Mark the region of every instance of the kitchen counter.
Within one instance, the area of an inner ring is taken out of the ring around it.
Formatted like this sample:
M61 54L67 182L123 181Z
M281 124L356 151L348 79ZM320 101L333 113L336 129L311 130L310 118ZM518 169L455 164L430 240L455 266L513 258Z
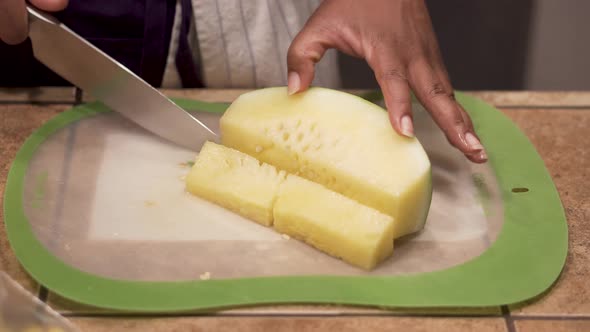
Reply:
M542 157L556 185L564 206L569 228L569 249L566 265L561 276L553 287L538 299L517 305L473 310L459 309L440 311L388 311L364 308L332 306L278 306L243 308L211 313L164 316L132 316L83 306L58 297L31 279L18 263L8 243L3 223L3 211L0 209L0 270L5 271L20 284L85 331L150 331L154 330L195 331L223 330L238 327L242 331L278 330L282 328L292 331L346 331L360 329L367 331L397 330L402 331L521 331L590 331L590 222L590 186L588 180L590 169L590 92L483 92L469 92L495 106L515 122L530 139ZM55 115L86 99L82 94L71 88L36 88L32 89L0 89L0 194L3 195L8 171L18 149L33 131ZM228 102L246 90L163 90L168 96L186 97L215 102Z

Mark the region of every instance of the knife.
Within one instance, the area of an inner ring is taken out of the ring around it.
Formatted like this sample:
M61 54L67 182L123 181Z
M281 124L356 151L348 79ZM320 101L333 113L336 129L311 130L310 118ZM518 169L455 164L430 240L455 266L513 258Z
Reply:
M28 5L29 21L29 37L32 42L34 57L53 71L77 87L87 92L110 108L149 131L171 142L198 152L206 140L218 142L217 134L192 115L177 105L124 66L97 48L68 28L52 16Z

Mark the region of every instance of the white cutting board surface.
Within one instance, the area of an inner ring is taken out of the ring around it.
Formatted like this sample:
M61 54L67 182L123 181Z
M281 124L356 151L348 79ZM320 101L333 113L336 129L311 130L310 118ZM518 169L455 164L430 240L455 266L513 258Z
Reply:
M185 192L183 177L190 171L185 162L195 160L196 153L170 144L148 133L112 112L83 119L59 131L40 146L29 168L25 194L34 197L42 174L48 174L45 185L46 205L43 209L25 209L38 238L58 257L82 270L108 277L148 280L180 280L193 278L206 270L218 277L239 277L327 273L353 275L368 274L294 240L287 240L280 234ZM394 257L370 274L389 274L412 273L436 270L462 263L482 253L495 239L501 227L502 206L495 180L488 166L471 164L457 151L450 146L425 111L416 105L414 110L416 133L428 152L433 165L434 194L427 224L422 233L395 243ZM479 199L474 177L483 182L492 199L485 207ZM205 122L217 131L219 115L206 115Z

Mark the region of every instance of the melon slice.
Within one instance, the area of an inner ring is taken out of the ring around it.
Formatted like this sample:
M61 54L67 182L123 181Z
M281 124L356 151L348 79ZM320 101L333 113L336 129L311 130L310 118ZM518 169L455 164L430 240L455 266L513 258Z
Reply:
M211 142L205 142L194 164L186 178L186 189L189 193L193 194L266 226L272 226L272 209L280 184L285 178L285 171L279 171L273 166L265 164L246 154Z
M287 175L273 166L260 162L248 155L233 149L207 141L200 152L186 180L187 191L191 193L261 224L272 227L277 231L302 241L329 255L339 258L355 266L369 270L392 254L393 246L394 221L391 217L328 189L321 185L294 175Z
M243 94L232 103L220 120L220 126L223 144L253 156L257 159L319 184L392 217L396 221L395 238L423 229L428 212L432 195L431 176L431 165L426 153L417 139L400 136L392 129L387 114L382 108L359 97L346 93L324 88L312 88L303 93L289 96L285 87L259 89Z
M280 232L302 241L328 254L339 258L353 265L370 270L392 254L393 244L394 221L391 217L357 202L317 184L296 176L288 175L287 179L282 183L274 208L274 228Z

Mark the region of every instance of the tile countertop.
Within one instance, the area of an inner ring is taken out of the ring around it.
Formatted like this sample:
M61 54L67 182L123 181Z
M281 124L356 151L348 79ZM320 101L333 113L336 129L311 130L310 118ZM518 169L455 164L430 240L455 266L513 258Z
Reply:
M3 221L3 212L0 208L0 269L5 271L22 285L85 331L117 331L186 330L197 331L224 330L237 325L244 331L280 330L299 331L350 331L355 330L378 331L392 330L409 331L449 330L456 331L590 331L590 223L590 186L586 183L590 168L590 137L588 133L590 126L590 92L516 92L512 91L492 92L469 92L495 106L515 122L530 139L542 157L557 187L565 209L569 227L569 251L565 268L556 285L540 298L516 306L470 310L451 310L445 313L427 311L422 313L332 306L279 306L229 310L205 315L196 315L157 317L127 316L87 307L62 299L34 282L20 266L7 242ZM37 88L33 89L0 89L0 195L3 195L8 171L17 151L29 135L46 121L76 103L87 99L80 93L70 88ZM168 96L186 97L215 102L229 102L246 90L163 90Z

